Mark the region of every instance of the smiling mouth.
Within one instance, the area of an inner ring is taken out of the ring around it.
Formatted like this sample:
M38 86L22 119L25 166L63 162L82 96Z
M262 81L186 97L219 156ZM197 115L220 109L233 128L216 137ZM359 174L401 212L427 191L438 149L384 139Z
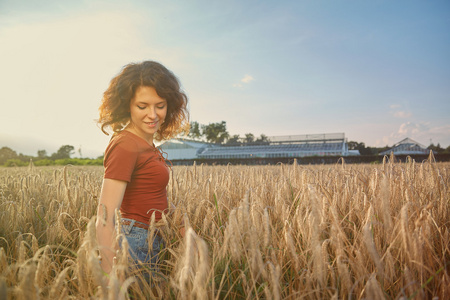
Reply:
M154 121L156 122L144 122L145 124L151 127L153 127L157 125L158 123L158 121Z

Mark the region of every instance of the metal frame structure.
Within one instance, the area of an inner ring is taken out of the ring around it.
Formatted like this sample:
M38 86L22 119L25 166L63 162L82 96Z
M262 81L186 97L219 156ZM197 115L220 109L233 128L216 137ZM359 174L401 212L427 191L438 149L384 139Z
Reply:
M198 150L197 153L198 158L207 159L235 159L258 158L289 158L313 156L346 156L349 154L347 142L344 133L333 133L329 134L324 134L302 135L269 137L265 145L252 144L248 145L244 144L239 146L223 146L209 145Z

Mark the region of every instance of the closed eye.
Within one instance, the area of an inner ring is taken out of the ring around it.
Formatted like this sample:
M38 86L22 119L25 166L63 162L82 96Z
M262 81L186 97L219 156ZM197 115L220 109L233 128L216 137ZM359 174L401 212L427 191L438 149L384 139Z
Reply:
M141 110L143 110L147 107L142 107L138 105L137 107Z

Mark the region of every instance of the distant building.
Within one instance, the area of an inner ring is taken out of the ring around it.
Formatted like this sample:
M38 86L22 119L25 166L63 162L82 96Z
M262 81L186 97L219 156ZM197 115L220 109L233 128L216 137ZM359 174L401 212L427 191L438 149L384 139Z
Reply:
M344 133L334 133L330 134L318 134L306 135L284 136L268 137L268 141L261 144L244 144L237 146L233 146L219 145L182 139L173 139L161 145L160 148L168 154L168 159L172 160L195 159L237 159L260 158L291 158L313 156L340 156L357 155L360 153L353 153L349 152L346 138Z
M429 154L430 149L426 149L426 147L419 143L409 138L406 138L394 145L391 149L381 152L380 155L389 155L394 152L394 155L404 155L425 154Z
M348 150L348 155L351 156L357 156L361 155L359 150Z
M171 160L195 159L198 158L198 152L207 147L211 145L207 143L184 139L172 139L164 143L159 146L163 151L167 153L167 159Z

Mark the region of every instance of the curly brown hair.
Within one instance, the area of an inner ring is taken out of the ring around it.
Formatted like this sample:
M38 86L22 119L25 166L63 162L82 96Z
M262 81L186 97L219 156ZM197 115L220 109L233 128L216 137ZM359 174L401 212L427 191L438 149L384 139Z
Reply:
M101 130L107 135L109 135L105 128L109 127L116 133L122 131L126 125L130 122L130 102L133 98L137 89L142 86L153 87L156 91L159 97L164 98L167 102L167 114L165 120L161 125L154 137L157 140L169 139L183 132L188 132L189 128L189 114L187 110L188 99L185 93L181 90L179 81L175 75L160 63L153 61L146 61L139 63L131 63L125 66L119 74L112 79L108 88L104 93L101 104L99 108L100 117L97 123L101 124Z

